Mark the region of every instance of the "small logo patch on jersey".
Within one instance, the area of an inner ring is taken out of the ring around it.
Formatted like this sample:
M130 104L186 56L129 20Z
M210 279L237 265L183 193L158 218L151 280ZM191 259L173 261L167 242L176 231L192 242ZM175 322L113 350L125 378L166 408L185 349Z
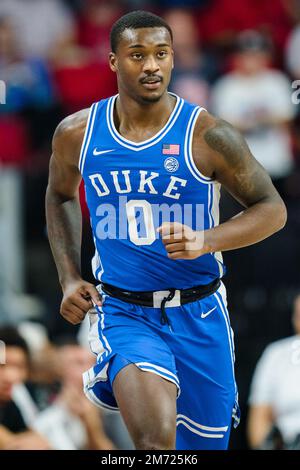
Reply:
M179 167L179 163L177 159L173 157L168 157L164 162L164 167L167 171L171 172L175 172Z
M115 150L113 149L106 150L100 151L98 151L97 148L94 148L93 153L94 156L96 156L107 153L112 152Z
M179 155L180 153L180 145L178 144L163 144L162 153L165 155Z
M211 314L217 307L216 306L214 307L205 313L203 311L201 314L201 318L205 318Z

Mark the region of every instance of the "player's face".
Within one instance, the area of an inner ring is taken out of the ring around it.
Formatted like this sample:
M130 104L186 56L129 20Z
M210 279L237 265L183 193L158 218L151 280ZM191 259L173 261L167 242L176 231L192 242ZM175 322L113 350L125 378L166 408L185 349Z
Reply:
M119 90L124 92L137 101L142 102L154 102L159 100L166 90L170 81L173 64L173 54L171 38L168 30L162 27L157 27L153 28L127 29L122 33L116 53L110 53L110 63L111 69L117 73L118 84Z
M61 368L62 378L64 384L72 385L80 390L82 389L82 375L84 371L90 369L94 364L95 360L93 354L90 353L90 351L80 346L74 345L68 345L60 348L58 357L60 364Z

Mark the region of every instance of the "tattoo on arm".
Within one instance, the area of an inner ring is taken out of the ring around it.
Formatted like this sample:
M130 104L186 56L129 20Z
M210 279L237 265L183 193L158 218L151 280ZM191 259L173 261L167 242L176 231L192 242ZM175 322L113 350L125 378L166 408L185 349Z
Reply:
M208 148L215 179L223 185L233 197L247 208L231 219L207 232L206 237L207 246L211 252L235 249L255 243L269 236L283 227L286 221L286 209L268 174L253 156L247 144L239 131L225 121L214 119L209 128L204 131L204 140Z
M239 161L238 151L244 154L248 153L249 149L245 141L232 125L221 119L217 119L214 127L207 130L204 136L206 143L214 150L225 156L231 166L237 165Z
M216 162L215 176L238 201L247 206L276 193L269 176L262 166L253 157L245 140L240 133L232 125L218 118L213 126L204 133L204 139L216 158Z

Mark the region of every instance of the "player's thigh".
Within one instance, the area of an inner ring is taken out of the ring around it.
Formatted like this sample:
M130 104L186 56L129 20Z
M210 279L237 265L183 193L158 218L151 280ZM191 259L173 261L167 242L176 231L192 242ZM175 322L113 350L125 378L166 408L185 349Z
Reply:
M176 426L176 406L177 388L175 384L154 373L142 371L134 364L130 364L121 370L116 376L113 383L113 392L126 425L135 443L144 441L170 446L170 440L175 444Z

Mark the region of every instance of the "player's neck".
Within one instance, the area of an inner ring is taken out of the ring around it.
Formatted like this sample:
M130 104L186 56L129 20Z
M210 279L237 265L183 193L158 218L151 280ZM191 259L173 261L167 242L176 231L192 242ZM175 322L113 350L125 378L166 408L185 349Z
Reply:
M174 97L166 92L159 101L140 104L127 95L120 93L116 102L116 108L114 114L115 123L116 127L123 136L133 132L137 134L146 130L151 131L151 129L160 129L166 124L174 108L176 101Z

